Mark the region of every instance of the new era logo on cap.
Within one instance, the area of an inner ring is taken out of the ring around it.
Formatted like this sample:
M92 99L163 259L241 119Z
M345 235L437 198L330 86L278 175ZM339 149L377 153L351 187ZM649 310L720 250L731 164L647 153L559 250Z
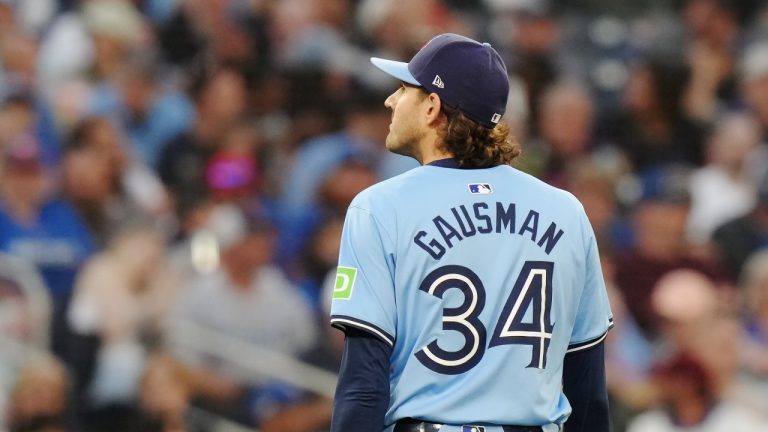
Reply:
M493 123L497 123L499 122L501 118L501 114L495 113L494 113L491 119L492 124Z
M465 425L463 426L462 427L462 432L485 432L485 427L481 426L473 426Z
M439 88L444 88L444 84L442 80L439 75L436 75L432 83L434 85Z

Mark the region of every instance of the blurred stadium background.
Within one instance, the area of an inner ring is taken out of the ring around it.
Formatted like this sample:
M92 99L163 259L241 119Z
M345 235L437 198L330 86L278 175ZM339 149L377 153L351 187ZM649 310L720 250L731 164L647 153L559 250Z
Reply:
M454 32L491 42L507 61L512 84L507 118L524 150L518 167L579 197L598 236L616 324L607 341L607 366L614 430L631 432L768 430L768 99L768 4L761 0L275 0L0 0L0 431L173 432L314 432L328 429L341 340L326 324L328 273L334 268L345 208L356 193L375 182L416 166L414 162L383 151L389 116L382 101L397 84L370 67L370 55L407 60L435 33Z

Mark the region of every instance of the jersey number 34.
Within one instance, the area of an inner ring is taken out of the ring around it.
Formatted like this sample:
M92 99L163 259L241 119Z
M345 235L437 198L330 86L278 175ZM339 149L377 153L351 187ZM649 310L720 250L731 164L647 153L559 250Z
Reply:
M457 331L464 337L464 344L456 351L447 351L438 346L438 339L434 340L414 355L423 365L436 372L444 374L457 374L465 372L477 365L485 354L487 341L487 331L479 316L485 307L486 293L480 278L469 268L457 265L446 265L432 271L420 285L420 290L442 299L448 289L460 289L464 295L462 305L443 309L443 329ZM550 319L552 299L552 276L554 263L543 261L526 261L507 300L493 332L488 348L508 344L529 345L532 351L529 367L542 369L546 367L546 357L554 325ZM528 323L523 321L529 308L533 309Z

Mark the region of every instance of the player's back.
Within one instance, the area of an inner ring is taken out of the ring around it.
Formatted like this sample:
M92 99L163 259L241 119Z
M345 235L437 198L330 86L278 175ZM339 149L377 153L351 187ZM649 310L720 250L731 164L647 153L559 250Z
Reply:
M351 206L374 214L384 239L396 311L384 311L384 320L370 324L392 339L391 405L387 414L387 423L406 417L451 424L470 424L481 422L496 424L541 425L562 422L570 409L561 392L562 361L566 351L595 342L605 334L610 322L607 304L597 306L604 314L586 313L582 302L604 302L604 298L592 292L603 288L592 232L579 202L569 194L508 166L469 170L424 166L372 187L358 196ZM369 318L375 321L376 311Z

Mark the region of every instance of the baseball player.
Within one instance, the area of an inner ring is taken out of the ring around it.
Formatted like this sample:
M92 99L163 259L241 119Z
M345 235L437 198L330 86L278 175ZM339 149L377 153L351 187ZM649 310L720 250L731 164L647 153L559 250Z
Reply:
M331 324L345 331L345 346L334 405L333 432L429 431L451 432L558 431L567 422L567 432L608 432L603 340L612 323L594 236L580 203L570 194L550 186L509 166L520 150L502 121L509 89L507 70L498 53L488 44L453 34L440 34L427 43L408 63L372 58L373 64L403 83L384 103L393 113L386 146L390 151L416 158L421 166L363 191L352 202L346 216L331 312Z

